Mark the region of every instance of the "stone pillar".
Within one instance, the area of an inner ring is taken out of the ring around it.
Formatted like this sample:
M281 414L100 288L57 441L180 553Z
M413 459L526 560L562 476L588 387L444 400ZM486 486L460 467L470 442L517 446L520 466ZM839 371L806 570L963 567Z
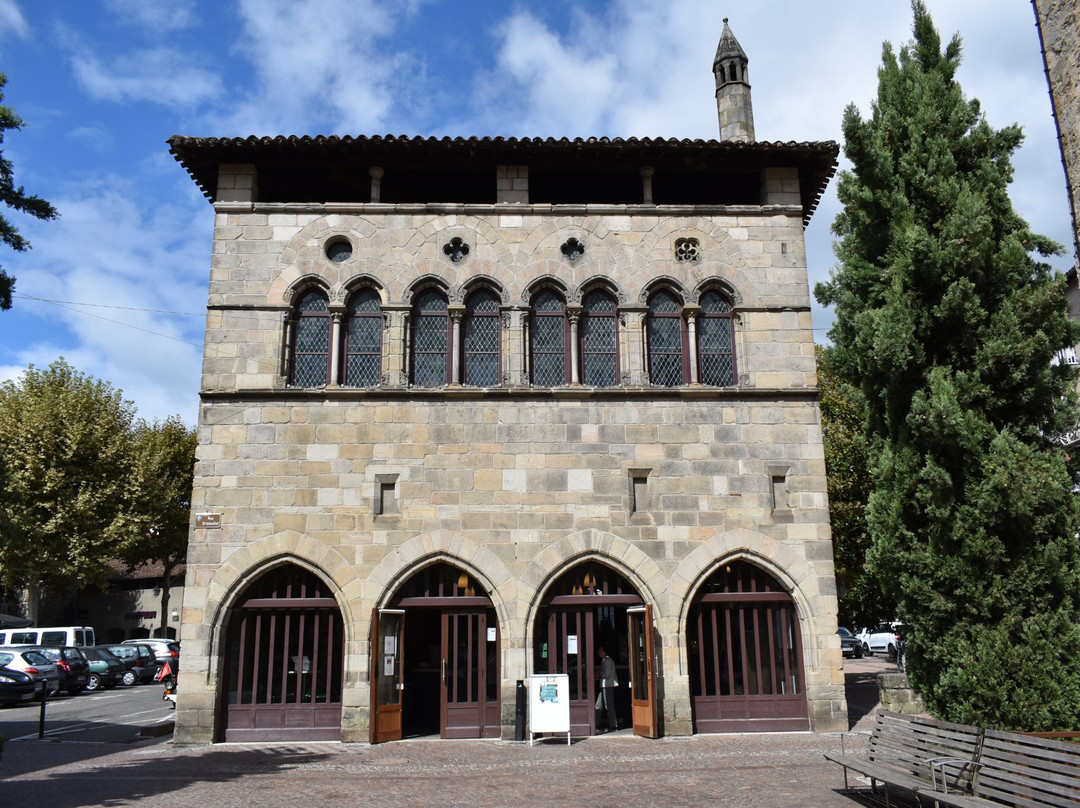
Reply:
M696 320L700 309L697 307L685 307L684 310L687 318L688 330L688 343L690 374L690 383L695 385L699 383L698 353L698 349L696 333Z
M462 322L465 312L464 307L450 306L449 311L452 327L452 333L450 349L451 353L451 385L462 385L461 352L461 330Z
M329 351L330 368L328 386L333 387L340 386L340 381L344 376L342 349L343 345L342 334L344 311L335 307L331 311L331 327Z
M570 329L570 383L573 385L581 385L580 361L578 349L578 332L581 313L581 308L568 308L567 313Z
M622 328L620 330L621 342L620 349L622 377L625 384L633 386L641 386L647 383L643 332L645 311L629 311L623 310L620 314Z
M219 168L217 191L215 201L220 202L258 202L258 183L257 170L254 164L222 163Z

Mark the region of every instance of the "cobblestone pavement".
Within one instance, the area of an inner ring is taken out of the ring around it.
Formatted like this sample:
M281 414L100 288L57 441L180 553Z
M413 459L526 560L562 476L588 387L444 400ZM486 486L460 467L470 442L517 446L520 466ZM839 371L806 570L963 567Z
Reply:
M839 734L788 733L713 735L647 740L622 731L572 743L551 739L532 745L499 741L448 741L425 739L372 746L325 743L271 744L226 744L203 747L174 747L167 738L142 740L129 745L97 745L30 741L7 744L0 766L0 806L45 804L65 808L80 806L128 806L156 800L168 808L226 808L230 806L356 806L471 806L546 806L700 808L704 806L854 808L875 804L863 782L853 793L844 793L842 771L822 757L824 751L841 748ZM873 720L873 710L862 712L854 693L848 693L856 729Z

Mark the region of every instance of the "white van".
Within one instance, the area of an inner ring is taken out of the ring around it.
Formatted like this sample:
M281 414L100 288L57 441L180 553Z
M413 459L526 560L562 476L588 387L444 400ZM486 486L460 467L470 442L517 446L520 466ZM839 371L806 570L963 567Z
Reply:
M30 645L39 646L92 646L97 644L93 627L75 626L73 627L30 627L14 629L0 629L0 646Z

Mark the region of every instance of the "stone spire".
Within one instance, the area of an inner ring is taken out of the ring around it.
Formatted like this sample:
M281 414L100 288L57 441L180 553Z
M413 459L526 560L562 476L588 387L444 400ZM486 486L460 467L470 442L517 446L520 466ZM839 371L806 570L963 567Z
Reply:
M748 58L728 26L728 19L724 17L724 27L714 59L713 70L716 81L716 95L721 141L753 142L755 138L750 86L747 73Z

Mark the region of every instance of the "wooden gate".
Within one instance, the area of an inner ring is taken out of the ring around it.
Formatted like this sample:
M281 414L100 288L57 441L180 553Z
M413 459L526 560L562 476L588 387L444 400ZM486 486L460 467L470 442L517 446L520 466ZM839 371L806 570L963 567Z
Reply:
M705 593L697 598L690 613L688 645L695 728L697 732L733 732L803 730L809 728L802 664L801 637L792 599L768 574L751 564L740 561L730 563L705 584Z
M249 587L229 618L226 647L224 741L305 740L340 740L342 699L343 627L339 609L323 583L313 574L291 564L269 572Z

